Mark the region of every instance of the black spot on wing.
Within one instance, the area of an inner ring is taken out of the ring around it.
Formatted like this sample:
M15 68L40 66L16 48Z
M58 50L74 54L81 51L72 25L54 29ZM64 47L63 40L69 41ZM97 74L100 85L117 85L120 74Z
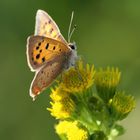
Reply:
M36 59L39 59L40 55L41 54L37 54L36 57Z
M43 57L42 60L42 62L45 62L45 57Z
M39 46L37 46L36 49L37 51L39 48Z
M53 49L54 51L56 47L54 45Z
M51 21L51 20L49 20L48 22L50 25Z
M41 42L39 42L38 45L39 47L41 44Z
M53 28L51 28L49 32L50 32L50 35L53 31Z
M49 46L49 43L47 43L46 48L47 50Z

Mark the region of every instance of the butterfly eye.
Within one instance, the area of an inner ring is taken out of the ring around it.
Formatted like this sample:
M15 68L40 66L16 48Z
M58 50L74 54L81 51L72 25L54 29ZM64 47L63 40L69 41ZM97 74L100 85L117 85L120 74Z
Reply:
M72 44L70 44L69 47L73 50L75 50L75 46Z

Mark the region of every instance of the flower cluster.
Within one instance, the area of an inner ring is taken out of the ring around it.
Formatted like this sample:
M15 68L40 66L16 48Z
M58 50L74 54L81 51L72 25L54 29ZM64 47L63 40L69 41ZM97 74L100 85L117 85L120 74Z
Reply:
M47 109L51 112L51 115L55 117L57 119L64 119L68 118L73 117L76 112L75 104L76 105L74 98L74 95L78 95L91 87L94 81L94 77L93 79L95 73L94 69L94 65L90 68L88 64L84 67L84 65L82 61L80 60L81 61L77 62L76 68L72 67L67 71L63 73L61 81L63 82L58 82L58 86L51 90L52 91L50 95L50 96L52 100L50 103L52 106L53 107ZM75 97L79 97L77 96L75 96Z
M125 94L125 92L119 91L117 87L119 83L121 74L118 68L111 68L96 70L95 72L94 66L90 66L89 64L84 64L82 60L79 60L75 67L70 68L62 74L61 79L56 87L51 90L50 96L52 101L50 102L51 106L48 110L49 110L52 116L58 120L58 124L55 126L56 132L59 136L61 140L107 140L111 139L112 140L119 135L121 135L124 131L123 127L117 124L118 120L121 120L127 117L127 116L132 110L135 106L135 101L133 97L129 95ZM93 88L96 87L96 90Z

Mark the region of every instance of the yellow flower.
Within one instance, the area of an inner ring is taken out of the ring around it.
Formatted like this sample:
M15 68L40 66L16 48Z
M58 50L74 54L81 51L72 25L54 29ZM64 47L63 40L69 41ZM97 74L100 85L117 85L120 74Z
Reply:
M56 86L55 88L51 88L51 92L50 96L52 100L56 102L57 101L59 101L68 96L68 93L61 88L60 86Z
M134 109L135 105L135 101L133 96L129 95L127 95L123 92L118 92L114 95L113 99L110 100L110 105L113 116L114 114L114 118L116 117L117 120L121 120L123 119Z
M60 83L60 86L66 91L71 93L71 92L73 93L78 92L82 92L92 86L94 81L94 75L95 73L94 66L90 67L88 63L85 68L82 61L83 60L79 60L76 67L72 67L67 71L63 73L62 78L62 83Z
M57 134L61 135L65 134L68 140L88 140L88 133L86 129L82 127L81 128L77 121L72 122L70 121L62 121L56 126L56 130Z
M52 102L49 103L53 106L51 108L47 108L51 113L52 116L56 117L56 119L62 119L69 118L72 113L74 110L74 104L73 100L69 97L67 92L63 91L60 87L56 87L55 89L52 89L52 93L50 95L51 99L52 97Z
M100 69L100 70L96 72L95 77L95 83L97 91L100 97L105 101L107 101L114 96L116 89L117 86L120 80L121 72L117 69L119 68L113 68L107 67L109 68L102 70L104 69Z
M99 86L104 86L108 88L112 87L116 87L118 84L119 83L121 74L119 70L117 69L119 68L114 69L116 68L112 68L108 67L106 70L100 69L100 71L96 72L95 79L95 83Z

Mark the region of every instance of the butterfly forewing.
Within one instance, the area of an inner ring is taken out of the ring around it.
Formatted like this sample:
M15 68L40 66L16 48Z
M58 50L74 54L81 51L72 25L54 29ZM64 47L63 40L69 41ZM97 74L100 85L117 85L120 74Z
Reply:
M41 92L49 86L54 80L62 71L64 67L66 59L63 57L60 58L59 56L57 59L52 62L51 62L46 65L41 69L40 70L40 71L36 73L36 75L33 80L30 88L30 95L33 99L34 98Z
M56 57L64 55L68 55L68 54L70 51L69 47L65 46L67 45L62 43L62 42L49 38L41 36L32 36L28 38L27 52L28 62L31 69L33 71L37 70L39 68L46 63L47 63L54 60Z
M47 37L52 38L56 40L58 40L64 43L64 44L68 44L67 43L64 38L60 32L59 28L58 27L54 21L46 12L42 10L38 10L36 16L36 20L35 31L35 35L38 35Z

